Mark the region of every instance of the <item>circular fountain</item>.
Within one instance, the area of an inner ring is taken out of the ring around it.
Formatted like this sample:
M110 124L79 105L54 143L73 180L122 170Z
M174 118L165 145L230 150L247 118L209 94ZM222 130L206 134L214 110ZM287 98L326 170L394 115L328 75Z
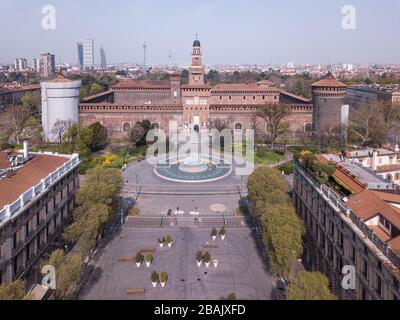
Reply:
M158 161L154 168L154 172L157 176L170 181L192 183L207 182L221 179L231 174L232 170L232 166L228 161L224 160L219 157L198 153L199 145L198 135L191 135L190 140L190 150L189 154L171 156L169 155Z

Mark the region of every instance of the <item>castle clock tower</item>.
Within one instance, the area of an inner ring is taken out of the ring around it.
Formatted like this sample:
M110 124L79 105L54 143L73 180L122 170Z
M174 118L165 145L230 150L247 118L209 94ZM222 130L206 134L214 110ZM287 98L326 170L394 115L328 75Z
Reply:
M205 81L204 77L205 71L204 67L202 65L202 58L200 42L197 38L193 43L192 58L192 64L189 69L189 85L204 85Z
M192 54L192 63L189 69L189 80L188 84L181 87L183 110L183 124L184 128L190 131L199 131L202 129L206 129L209 119L209 101L211 93L211 87L206 84L205 77L205 69L202 64L202 56L200 42L197 38L193 43Z

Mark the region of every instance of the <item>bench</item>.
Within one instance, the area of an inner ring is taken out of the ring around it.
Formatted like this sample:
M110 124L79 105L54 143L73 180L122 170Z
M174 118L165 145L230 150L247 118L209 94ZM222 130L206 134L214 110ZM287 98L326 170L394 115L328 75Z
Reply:
M157 250L154 248L143 248L145 249L140 249L140 252L143 253L153 253Z
M133 261L134 259L134 257L132 256L123 256L119 258L118 257L118 261L122 262L126 262Z
M141 294L145 294L145 289L143 288L130 288L126 290L126 294L129 295Z
M203 247L206 248L218 248L219 245L216 243L210 243L208 242L204 244Z

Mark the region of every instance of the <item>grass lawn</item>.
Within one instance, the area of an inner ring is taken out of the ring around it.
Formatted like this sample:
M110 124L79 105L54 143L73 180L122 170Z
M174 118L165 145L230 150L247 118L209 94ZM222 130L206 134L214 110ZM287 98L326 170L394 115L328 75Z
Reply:
M285 159L284 155L278 153L273 151L269 148L261 146L257 146L255 151L251 152L251 154L247 154L246 151L246 145L242 145L242 154L246 160L252 160L254 154L254 163L257 164L264 164L268 165L271 164L275 164Z

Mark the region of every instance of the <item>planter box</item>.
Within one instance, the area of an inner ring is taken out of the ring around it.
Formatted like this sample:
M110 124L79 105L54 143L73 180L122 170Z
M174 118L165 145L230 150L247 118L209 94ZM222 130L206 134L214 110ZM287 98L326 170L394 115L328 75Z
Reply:
M152 282L152 286L155 287L156 287L157 283L158 282Z
M218 266L219 261L217 259L213 260L214 269L215 268Z
M202 261L196 261L198 267L200 267L202 263Z
M167 243L168 247L171 247L172 245L172 241L171 243Z
M216 238L216 236L212 236L212 239L215 240Z
M225 234L221 234L220 236L222 240L224 240L226 235Z
M164 243L159 243L159 246L162 248L164 245Z
M136 266L139 267L140 267L141 263L139 262L140 263L136 262Z
M147 262L146 260L146 267L149 267L151 263L152 262Z
M162 288L163 287L164 287L166 283L167 282L160 282Z
M205 262L206 267L208 268L210 264L210 262Z

